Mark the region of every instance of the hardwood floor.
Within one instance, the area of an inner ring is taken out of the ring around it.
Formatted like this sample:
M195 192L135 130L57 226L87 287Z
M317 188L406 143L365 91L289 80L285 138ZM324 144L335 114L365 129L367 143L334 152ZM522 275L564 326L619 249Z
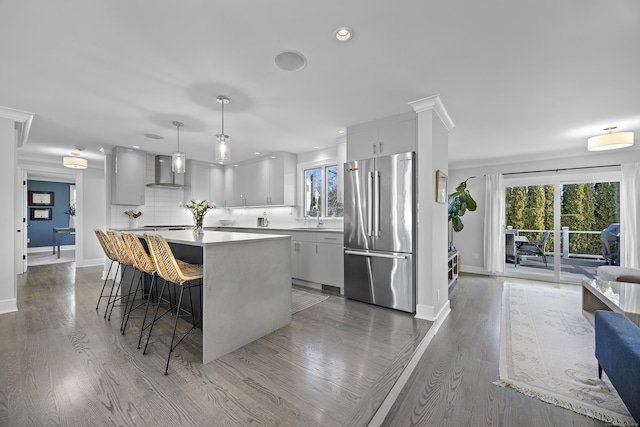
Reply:
M136 349L140 319L132 319L124 336L119 331L120 311L116 309L110 322L103 318L104 300L96 313L95 305L102 283L100 279L101 267L76 268L74 263L30 267L18 280L18 311L0 316L0 426L67 425L71 426L136 425L315 426L363 426L367 424L431 324L415 319L412 315L367 305L332 295L325 301L295 314L290 325L206 365L201 365L201 336L199 331L189 336L173 353L168 376L163 375L167 351L166 337L153 339L146 356Z
M544 426L600 426L606 424L521 394L511 389L499 387L492 384L499 376L499 343L502 285L504 281L525 282L524 280L467 275L461 275L458 281L450 290L451 312L427 348L416 368L389 412L383 424L387 426Z

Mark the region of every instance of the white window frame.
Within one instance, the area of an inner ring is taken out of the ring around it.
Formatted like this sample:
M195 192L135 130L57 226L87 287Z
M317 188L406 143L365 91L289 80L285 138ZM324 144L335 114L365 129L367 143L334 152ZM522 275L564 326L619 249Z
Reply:
M326 191L327 187L326 176L326 167L333 166L341 167L337 157L336 157L315 161L302 163L297 164L298 193L297 198L299 208L298 211L298 218L305 218L305 170L321 168L321 178L322 182L321 191L321 199L322 201L320 218L328 218L326 215L326 208L327 196ZM338 191L340 192L341 183L338 180ZM341 218L344 216L338 216L334 218Z

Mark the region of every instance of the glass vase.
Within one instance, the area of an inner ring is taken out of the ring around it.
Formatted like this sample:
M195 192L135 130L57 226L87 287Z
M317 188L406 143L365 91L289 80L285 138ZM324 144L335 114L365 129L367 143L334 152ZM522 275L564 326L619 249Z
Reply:
M194 218L194 225L193 234L197 236L198 235L202 235L203 233L203 220Z

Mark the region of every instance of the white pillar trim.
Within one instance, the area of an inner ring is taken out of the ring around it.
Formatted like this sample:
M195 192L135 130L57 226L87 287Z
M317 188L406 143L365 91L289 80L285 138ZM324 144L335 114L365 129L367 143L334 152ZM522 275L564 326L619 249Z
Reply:
M447 131L451 131L455 127L455 123L452 117L446 109L439 94L437 94L432 96L409 102L409 105L418 113L420 113L429 110L434 110L447 129Z
M0 106L0 117L12 120L16 123L16 139L17 147L22 147L27 141L31 126L34 115L35 114L6 107Z

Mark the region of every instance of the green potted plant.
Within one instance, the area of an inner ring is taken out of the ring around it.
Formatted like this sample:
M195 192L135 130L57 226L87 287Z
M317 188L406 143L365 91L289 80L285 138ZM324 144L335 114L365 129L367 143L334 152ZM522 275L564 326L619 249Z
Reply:
M472 176L459 184L454 192L448 195L448 210L449 232L449 251L454 250L453 241L453 232L458 232L465 228L461 218L467 211L474 211L477 209L477 205L467 188L467 181L476 177Z

